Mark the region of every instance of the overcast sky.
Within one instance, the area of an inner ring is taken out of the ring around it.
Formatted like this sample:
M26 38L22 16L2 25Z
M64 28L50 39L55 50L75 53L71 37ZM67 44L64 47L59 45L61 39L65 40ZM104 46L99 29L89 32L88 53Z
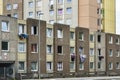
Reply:
M120 0L116 0L116 33L119 34L120 34Z

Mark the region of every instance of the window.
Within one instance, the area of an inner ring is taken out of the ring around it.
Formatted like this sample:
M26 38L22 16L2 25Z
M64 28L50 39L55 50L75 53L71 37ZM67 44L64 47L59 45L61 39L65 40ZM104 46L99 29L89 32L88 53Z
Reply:
M12 5L11 4L7 4L7 7L6 5L7 10L11 10L12 9Z
M62 29L58 29L57 32L57 37L59 38L63 38L63 33Z
M62 15L63 13L63 9L58 9L58 15Z
M49 0L49 4L52 5L54 4L54 0Z
M94 41L94 37L93 34L90 34L90 41L93 42Z
M109 51L109 55L111 58L113 54L113 50L111 48Z
M37 44L31 44L31 52L34 52L32 53L37 52L38 52L38 48Z
M116 62L116 69L120 69L120 62Z
M20 61L19 64L19 70L24 70L25 68L25 63L22 61Z
M70 69L75 69L75 65L74 62L70 62Z
M37 1L37 5L38 7L42 6L42 1L40 0L41 1Z
M97 14L100 14L100 8L97 8Z
M9 45L7 41L2 41L2 50L8 51L9 49Z
M62 46L57 46L57 53L61 53L62 55Z
M72 0L67 0L68 3L72 2Z
M120 53L118 49L116 52L116 57L119 57L120 55Z
M23 24L19 24L18 27L19 27L18 30L19 28L18 32L19 34L24 33L24 25Z
M9 29L8 22L6 21L2 21L2 31L9 31Z
M25 43L20 42L18 45L18 52L25 52L26 51L26 47Z
M66 24L71 25L72 23L72 22L71 18L67 18L69 19L66 19Z
M63 4L63 0L58 0L58 4Z
M47 45L47 53L52 53L52 45Z
M111 36L109 36L109 43L112 44L113 42L113 37Z
M33 17L33 12L29 12L29 17Z
M94 49L92 48L90 48L90 56L94 56Z
M37 62L31 62L31 71L37 71L38 70L38 66Z
M49 20L50 25L51 24L54 24L54 20Z
M79 38L82 42L84 40L84 36L83 32L79 32Z
M58 23L59 23L63 24L64 22L64 20L60 19L59 18Z
M109 70L112 70L113 68L113 63L111 62L109 62Z
M52 28L47 28L47 37L52 37Z
M74 52L74 47L70 47L70 53L73 54Z
M13 9L18 9L18 4L13 4Z
M54 10L49 10L49 15L52 16L54 15Z
M102 65L101 67L101 62L98 62L98 69L101 69Z
M97 38L97 39L100 44L101 40L101 35L98 35Z
M79 70L84 70L84 65L85 64L81 63L79 65Z
M37 27L36 26L32 26L31 29L31 34L33 35L37 35Z
M14 12L13 17L18 18L18 14L16 12L15 14Z
M97 20L97 24L99 27L101 23L99 22L102 20L98 19Z
M119 44L119 38L116 39L116 44Z
M74 39L74 32L70 32L70 39Z
M62 71L63 69L63 63L62 62L58 62L57 65L57 69L58 71Z
M30 8L34 7L33 6L33 2L30 2L28 3Z
M52 69L52 62L47 62L46 65L47 71L51 71Z
M90 69L94 69L94 63L92 62L90 62Z
M101 56L101 49L98 49L98 55Z
M71 14L72 13L72 9L73 8L70 7L66 8L66 12L67 14Z
M84 54L84 48L83 47L79 47L79 51L80 55Z

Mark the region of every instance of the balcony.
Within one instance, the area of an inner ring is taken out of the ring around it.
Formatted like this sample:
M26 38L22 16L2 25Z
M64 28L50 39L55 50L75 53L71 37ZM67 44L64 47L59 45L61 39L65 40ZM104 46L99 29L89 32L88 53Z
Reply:
M98 57L100 61L105 58L104 57L104 56L99 55Z
M28 38L28 34L22 33L20 34L18 34L18 35L21 41L22 40Z

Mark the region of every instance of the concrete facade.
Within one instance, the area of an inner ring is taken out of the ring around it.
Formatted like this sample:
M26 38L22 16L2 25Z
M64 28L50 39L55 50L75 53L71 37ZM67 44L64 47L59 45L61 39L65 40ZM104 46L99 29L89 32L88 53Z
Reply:
M0 48L0 52L1 50L0 55L0 75L1 73L0 78L7 76L5 77L15 77L15 74L17 70L16 68L17 58L17 47L16 49L17 45L17 19L13 18L11 18L4 16L0 16L0 24L1 22L0 31L1 29L0 34L0 46L1 44Z
M23 19L23 0L2 0L3 2L3 14L2 15L13 17L20 19Z

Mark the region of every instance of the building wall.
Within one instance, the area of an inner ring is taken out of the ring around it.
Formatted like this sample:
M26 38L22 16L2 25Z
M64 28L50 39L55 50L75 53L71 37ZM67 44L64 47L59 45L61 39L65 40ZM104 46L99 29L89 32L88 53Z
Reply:
M88 74L89 70L89 30L85 28L83 28L77 27L75 32L76 36L76 71L78 76L83 76ZM80 33L83 33L83 40L81 40L79 39L80 35ZM80 63L83 64L83 68L81 70L80 67ZM81 57L82 57L85 56L87 56L83 58L86 60L82 61ZM80 52L81 46L83 48L83 52Z
M89 28L91 32L92 31L97 31L99 27L97 24L97 20L99 16L97 13L97 8L100 6L97 4L97 0L91 0L93 1L87 0L78 0L78 25L81 27L85 28Z
M103 15L104 13L103 21L103 25L104 29L103 27L104 32L109 33L116 33L116 16L115 18L116 14L116 8L115 10L116 6L115 8L116 4L116 0L110 0L112 1L107 0L103 0L103 7L104 11Z
M17 67L18 73L26 73L27 65L26 67L27 61L27 45L26 47L27 43L26 40L27 42L27 37L25 38L20 39L22 38L18 35L24 34L27 35L27 33L26 29L27 31L26 20L18 20L17 24L18 23L17 25L18 29L17 31L18 37L17 36L18 40L18 44L17 45L20 43L24 43L25 45L26 46L22 48L26 49L24 51L20 51L18 50L17 54L19 55L17 57L18 61L17 59L18 63L17 61ZM19 62L24 62L24 70L19 70ZM19 33L19 25L23 25L25 27L21 30L23 30L23 33Z
M15 17L14 14L15 14L19 15L15 18L22 19L23 19L23 0L3 0L3 14L1 15L12 16L10 17ZM10 5L8 10L7 8L8 3L9 4ZM17 6L13 5L15 4L19 4ZM11 5L11 9L10 7Z
M3 13L3 0L0 0L0 15L4 14Z
M96 48L95 53L96 56L95 61L96 61L95 65L95 69L98 75L104 75L106 71L106 53L105 55L106 50L105 47L108 47L104 44L106 43L105 38L105 33L100 32L96 32L95 35L95 50ZM100 64L100 69L99 66L99 62ZM97 37L101 36L100 37L100 38ZM100 41L99 42L99 40L100 40ZM99 50L100 50L100 51L99 52ZM103 58L100 58L101 57Z
M78 0L75 0L71 2L68 2L63 0L63 2L61 3L56 2L56 0L53 0L52 4L51 2L50 4L49 0L40 0L42 1L38 0L34 1L36 0L24 0L24 4L27 4L25 5L24 6L24 19L28 18L29 17L30 19L29 14L28 16L29 12L33 12L33 16L30 18L35 18L37 19L41 18L43 20L48 21L46 22L52 24L56 22L64 24L66 23L70 25L72 26L70 27L74 27L78 26L78 2L77 4ZM63 9L63 12L60 16L58 13L58 9ZM70 13L66 13L68 12L66 11L68 7L71 7L72 9ZM40 11L44 13L44 14L39 17L39 16L38 12ZM33 2L33 7L29 7L29 2ZM50 11L52 10L54 11L53 14L50 14ZM68 23L67 20L70 19L70 20ZM45 4L47 5L42 5ZM51 7L52 5L52 9ZM37 6L34 6L35 5Z
M40 68L40 72L42 77L42 74L46 73L46 66L45 68L46 64L46 22L45 21L41 21L39 22L38 20L34 19L27 19L27 30L29 37L27 41L27 71L28 73L32 73L31 68L31 62L35 62L33 61L37 62L37 66L38 65L40 64L40 67L41 65L45 67L41 67ZM39 57L38 49L37 52L33 53L31 51L31 44L35 44L33 43L37 44L37 47L40 47L40 55ZM37 34L35 35L31 35L31 28L32 26L36 26L37 28ZM40 27L40 34L38 37L38 29L39 31L38 27ZM40 36L40 42L38 45L38 39ZM36 74L38 72L38 68L35 72ZM40 58L40 63L38 64L39 60L38 62L39 59ZM41 24L40 25L40 26L37 25Z
M70 54L70 50L69 52L70 48L69 50L70 46L69 35L70 27L67 25L65 25L56 23L52 26L54 26L54 72L55 76L61 77L67 75L67 72L68 74L70 70L69 68L69 64L70 56L69 58ZM62 62L63 66L62 70L58 70L58 66L57 68L58 64L58 62ZM62 38L58 38L58 30L62 30L63 37ZM62 53L58 53L58 46L62 46Z
M118 55L119 53L117 55L117 51L120 51L120 49L119 40L117 44L116 42L116 39L120 39L120 36L118 35L112 34L108 34L107 32L106 37L106 47L107 45L106 50L106 61L107 59L106 64L107 64L106 67L107 71L107 75L119 75L120 73L120 64L118 69L117 67L117 64L116 63L120 61L120 56ZM110 41L110 37L112 37L112 43L108 42ZM110 48L112 51L112 55L110 55ZM110 63L112 63L112 68L110 68Z

